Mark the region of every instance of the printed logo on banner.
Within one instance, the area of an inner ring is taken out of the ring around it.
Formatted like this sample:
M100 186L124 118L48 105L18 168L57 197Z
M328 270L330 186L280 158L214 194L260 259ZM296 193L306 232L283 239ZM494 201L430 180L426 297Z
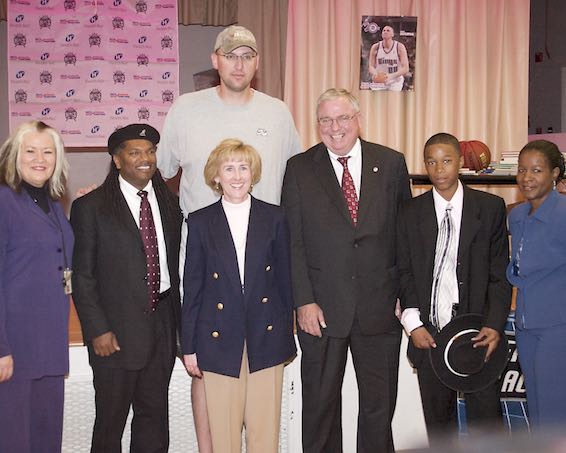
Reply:
M63 59L65 66L70 65L76 65L77 59L76 55L75 54L70 52L65 54Z
M51 23L52 25L51 19L49 16L45 15L39 18L39 27L40 29L47 28L51 29Z
M47 84L51 85L53 78L51 72L47 71L42 71L39 75L40 84L42 85Z
M139 45L140 44L144 44L147 40L147 36L140 36L138 40Z
M163 80L167 80L170 79L171 75L171 72L167 71L162 74L162 78Z
M168 9L175 8L175 6L173 4L169 3L165 3L163 4L157 4L155 5L155 9Z
M162 91L162 102L165 103L172 103L174 99L174 93L170 90L166 90Z
M121 5L122 3L122 1L120 0L114 0L113 3L114 6L117 7Z
M92 89L89 93L89 98L90 102L102 102L102 92L98 89Z
M61 74L60 77L61 80L78 80L81 78L79 74Z
M123 119L126 113L126 111L124 107L117 107L114 112L114 116L109 117L114 120L117 119Z
M49 52L45 52L41 54L40 58L42 61L46 61L47 60L50 58L50 54Z
M20 79L24 78L26 74L24 70L20 70L16 72L15 77L16 79Z
M113 80L114 84L121 83L119 84L124 84L126 79L125 74L123 71L115 71L113 75Z
M75 38L75 34L71 33L70 33L68 34L67 34L65 38L65 42L69 43L73 41Z
M56 42L54 38L45 38L37 37L34 39L35 43L48 43L53 44Z
M27 93L26 91L22 89L17 89L14 94L14 98L16 103L27 103Z
M89 47L96 46L100 47L101 45L101 39L100 35L96 33L92 33L89 37Z
M40 0L40 5L42 6L46 6L48 5L50 0Z
M97 22L99 17L96 14L92 16L89 20L90 23L93 24Z
M78 114L76 109L72 107L69 107L65 109L65 121L76 121L77 119Z
M118 61L122 60L123 56L123 54L121 53L116 53L114 56L114 60L117 61Z
M25 47L27 43L27 39L25 35L21 33L17 33L16 35L15 33L13 40L14 46L20 46Z
M166 48L168 49L172 49L173 47L173 41L171 37L167 35L165 35L161 40L161 46L162 50Z
M139 54L136 59L138 67L139 66L149 66L149 59L147 55L143 54Z
M138 81L151 81L153 80L153 76L151 75L140 75L134 74L133 76L133 80Z
M74 10L72 11L76 10L76 1L74 0L65 0L64 3L64 9L65 11Z
M23 14L21 14L17 15L14 19L15 23L19 24L20 23L24 21L25 17Z
M169 24L170 20L169 18L165 18L163 19L162 19L160 24L161 24L162 27L166 27Z
M138 118L140 121L143 120L149 120L150 116L150 112L148 108L144 107L142 107L138 109Z
M66 97L69 98L74 97L76 93L76 90L74 89L69 89L65 94Z
M139 96L140 98L144 98L148 96L149 92L147 89L144 89L139 92Z
M147 4L145 0L137 0L135 6L136 13L147 13Z
M43 116L47 116L51 111L52 110L48 107L44 108L41 112L42 117Z
M119 29L123 30L124 28L125 22L124 24L124 19L120 17L114 17L112 21L113 30L114 29Z

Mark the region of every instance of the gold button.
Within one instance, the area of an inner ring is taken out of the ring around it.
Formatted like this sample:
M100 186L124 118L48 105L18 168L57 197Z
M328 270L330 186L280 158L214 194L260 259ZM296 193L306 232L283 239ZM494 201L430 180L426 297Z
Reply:
M263 297L261 300L262 303L267 303L268 301L268 297Z
M271 269L271 266L269 265L267 265L265 269L268 273Z
M223 310L224 307L222 303L218 303L217 305L217 309L219 310Z
M273 330L273 326L272 325L268 325L266 329L267 331L271 331Z
M218 331L213 331L211 335L212 335L213 338L218 338L220 335Z
M213 279L217 280L219 278L219 274L216 272L215 271L212 275Z

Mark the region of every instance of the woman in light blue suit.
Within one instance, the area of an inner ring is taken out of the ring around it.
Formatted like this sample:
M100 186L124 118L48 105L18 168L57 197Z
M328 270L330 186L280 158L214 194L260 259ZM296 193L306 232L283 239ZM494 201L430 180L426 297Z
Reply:
M566 390L564 386L566 368L566 197L558 193L555 186L564 176L565 167L564 158L554 143L543 140L529 142L520 152L517 177L518 187L527 201L514 208L509 215L509 225L512 238L512 260L507 270L508 279L518 290L516 313L516 338L521 367L525 377L529 418L534 426L541 428L563 427L566 423Z
M22 124L0 148L0 452L55 453L61 451L63 416L64 378L68 371L68 325L71 259L73 244L73 233L62 208L57 201L64 193L68 167L61 138L57 132L42 122L34 121Z
M210 156L204 171L206 183L223 196L220 201L189 215L187 250L184 279L184 300L182 318L181 339L185 365L190 375L204 378L213 447L216 452L240 452L242 425L246 426L247 452L278 452L279 423L280 419L283 366L296 352L293 334L293 303L290 277L289 238L288 227L282 208L257 200L250 195L252 185L260 180L261 162L256 150L236 139L223 140Z

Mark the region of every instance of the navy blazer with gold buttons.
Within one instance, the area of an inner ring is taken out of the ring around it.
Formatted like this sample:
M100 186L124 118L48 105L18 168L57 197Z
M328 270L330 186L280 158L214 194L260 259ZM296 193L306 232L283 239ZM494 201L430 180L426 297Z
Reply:
M244 286L241 285L235 249L227 219L220 201L190 214L188 218L188 236L184 280L184 301L182 311L181 342L183 354L196 353L199 369L238 378L245 343L247 350L250 373L277 365L286 361L296 353L293 331L293 304L290 271L290 253L288 225L282 208L263 202L252 197L245 255Z

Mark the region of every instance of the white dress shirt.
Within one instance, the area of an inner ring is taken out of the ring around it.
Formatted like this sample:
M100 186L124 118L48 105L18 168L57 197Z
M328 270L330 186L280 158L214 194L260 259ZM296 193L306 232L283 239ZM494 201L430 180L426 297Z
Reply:
M458 180L458 187L451 200L445 200L433 187L432 191L438 229L439 228L445 215L447 205L450 204L452 206L451 215L454 228L455 237L454 246L455 249L452 254L454 260L457 260L460 235L464 193L462 184ZM410 332L423 325L423 323L420 318L420 310L417 308L407 308L402 312L401 319L401 323L407 334L410 335ZM459 299L458 286L456 277L450 291L456 304ZM456 269L456 264L453 268Z
M148 192L148 199L151 209L156 231L159 255L160 271L160 293L162 293L170 288L171 286L167 260L167 252L159 206L152 184L151 179L146 186L141 190ZM141 198L138 194L139 190L128 182L121 176L121 175L117 178L119 179L120 188L139 230Z
M339 184L341 187L344 167L338 160L339 157L350 157L347 161L348 168L353 180L358 199L359 201L361 182L362 160L361 141L357 139L352 149L344 156L340 156L335 154L327 148L328 153L337 178Z

